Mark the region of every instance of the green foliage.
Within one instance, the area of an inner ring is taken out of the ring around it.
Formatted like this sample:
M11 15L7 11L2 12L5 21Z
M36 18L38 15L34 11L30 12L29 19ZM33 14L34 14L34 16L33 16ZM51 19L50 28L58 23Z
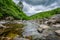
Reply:
M28 20L29 18L29 20L34 19L44 18L48 18L52 16L52 15L59 14L60 14L60 8L59 8L52 10L44 12L41 12L37 14L33 15L29 17L22 11L23 6L21 2L17 5L11 0L0 0L0 18L4 18L10 16L14 17L16 19Z
M0 12L0 18L3 16Z
M12 0L0 0L0 17L4 16L3 17L11 16L15 18L16 19L20 19L27 20L28 18L29 17L25 14L24 14L22 10L20 10L21 8L15 4Z
M31 16L30 15L31 19L35 19L44 18L49 18L54 15L56 14L60 14L60 8L56 8L56 9L44 12L41 12Z

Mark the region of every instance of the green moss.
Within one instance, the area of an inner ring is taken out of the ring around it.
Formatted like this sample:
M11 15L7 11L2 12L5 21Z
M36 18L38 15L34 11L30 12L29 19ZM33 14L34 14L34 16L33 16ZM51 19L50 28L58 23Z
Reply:
M16 37L18 34L12 33L10 33L12 32L8 33L7 37L12 38Z
M1 35L0 33L0 36L3 36L12 38L18 35L22 36L23 29L21 29L25 26L23 24L19 24L13 23L15 24L11 23L12 24L8 23L10 24L6 23L8 24L2 24L8 28L5 28L2 33Z

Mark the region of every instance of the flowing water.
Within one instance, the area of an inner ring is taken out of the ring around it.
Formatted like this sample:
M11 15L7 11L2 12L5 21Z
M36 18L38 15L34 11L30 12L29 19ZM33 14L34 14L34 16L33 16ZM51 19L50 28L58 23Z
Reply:
M23 37L24 36L26 36L37 35L39 34L37 31L38 26L34 23L28 21L24 23L27 25L24 27Z

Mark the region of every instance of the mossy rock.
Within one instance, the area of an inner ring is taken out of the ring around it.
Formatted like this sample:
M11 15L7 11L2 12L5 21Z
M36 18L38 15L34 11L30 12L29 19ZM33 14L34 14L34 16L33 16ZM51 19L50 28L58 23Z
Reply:
M10 33L9 32L7 36L6 34L7 37L12 38L17 37L15 36L19 35L11 32Z
M22 35L24 25L22 24L15 24L17 23L13 24L12 23L10 24L6 23L8 24L2 24L7 27L9 27L3 30L5 31L1 34L0 35L3 36L7 36L12 38L17 35L23 36Z

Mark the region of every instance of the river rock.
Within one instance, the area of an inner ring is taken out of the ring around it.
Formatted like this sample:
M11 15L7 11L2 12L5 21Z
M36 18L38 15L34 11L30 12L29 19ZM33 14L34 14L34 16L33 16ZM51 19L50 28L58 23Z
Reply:
M60 24L55 24L57 25L52 25L53 27L60 28Z
M44 29L48 29L51 28L47 25L42 24L41 23L40 28Z
M44 24L38 25L36 24L38 23L30 22L26 22L25 24L27 25L23 28L24 30L23 34L22 32L23 36L23 37L27 37L32 36L34 40L35 38L37 40L42 38L43 39L47 36L48 36L53 33L49 30L51 28L49 26ZM39 30L39 31L38 32L38 30Z
M6 26L5 26L1 24L0 23L0 28L6 28Z
M14 18L10 16L5 18L7 20L14 20Z
M37 31L40 33L44 32L43 31L43 29L41 28L37 28Z
M55 30L59 30L60 28L60 24L53 24L52 26L51 24L51 29Z
M30 39L22 38L16 38L13 40L28 40Z
M60 35L60 30L56 30L55 33L58 35Z
M60 23L60 14L58 14L53 16L49 19L48 23Z
M41 33L45 30L50 28L50 27L44 24L41 24L37 29L38 32Z

